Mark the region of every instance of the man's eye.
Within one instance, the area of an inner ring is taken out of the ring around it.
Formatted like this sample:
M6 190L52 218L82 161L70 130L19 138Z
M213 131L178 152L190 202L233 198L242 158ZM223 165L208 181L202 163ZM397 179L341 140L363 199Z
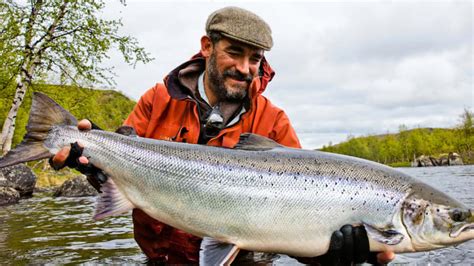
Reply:
M259 63L261 59L259 58L252 58L249 60L253 63Z

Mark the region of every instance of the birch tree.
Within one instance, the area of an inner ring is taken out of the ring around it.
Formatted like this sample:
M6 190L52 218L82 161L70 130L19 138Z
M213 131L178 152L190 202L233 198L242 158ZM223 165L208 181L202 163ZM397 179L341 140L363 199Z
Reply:
M105 5L102 0L30 0L26 1L0 0L0 61L3 73L10 75L10 82L15 82L16 86L15 93L9 113L3 125L0 141L0 146L4 154L10 150L15 126L16 115L28 88L37 78L47 76L54 73L71 83L79 84L104 83L113 84L113 69L101 66L102 62L108 58L107 52L114 47L118 48L126 62L134 66L139 62L148 63L151 59L134 37L120 35L118 31L122 24L120 20L107 20L99 16Z

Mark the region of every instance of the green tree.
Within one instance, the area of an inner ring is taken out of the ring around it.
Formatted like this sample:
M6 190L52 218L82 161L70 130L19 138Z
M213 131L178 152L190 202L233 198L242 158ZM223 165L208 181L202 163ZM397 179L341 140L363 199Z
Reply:
M465 108L463 113L460 115L461 121L460 125L456 129L458 137L456 145L458 151L468 157L468 161L473 159L474 137L474 116L473 112L466 108Z
M34 82L53 73L61 76L65 81L76 84L105 82L113 85L113 69L101 67L100 63L108 58L107 53L110 48L115 47L119 49L127 63L134 65L138 62L146 63L152 60L135 39L129 36L122 36L117 33L122 24L120 20L106 20L99 17L99 11L103 10L105 3L101 0L31 0L24 2L9 0L0 0L0 63L4 66L9 77L8 82L15 82L16 89L12 104L4 123L0 140L0 146L4 153L10 150L18 110L26 94L27 89Z

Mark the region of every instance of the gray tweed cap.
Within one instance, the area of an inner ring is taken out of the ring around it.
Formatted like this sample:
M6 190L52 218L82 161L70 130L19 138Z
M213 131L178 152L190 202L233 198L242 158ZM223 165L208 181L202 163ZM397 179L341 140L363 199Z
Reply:
M273 45L273 41L271 35L271 30L269 26L265 21L255 14L247 10L236 7L226 7L213 12L208 18L206 24L206 31L208 35L210 31L219 31L223 36L246 43L247 44L261 48L265 50L269 51Z

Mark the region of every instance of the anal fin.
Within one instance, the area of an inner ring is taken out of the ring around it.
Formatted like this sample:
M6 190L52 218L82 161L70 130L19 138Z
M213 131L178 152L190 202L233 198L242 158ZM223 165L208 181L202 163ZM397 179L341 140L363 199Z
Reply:
M101 187L101 192L96 207L95 213L93 219L96 220L102 219L109 216L118 215L129 211L133 209L134 205L120 192L116 185L111 178L107 178L107 180Z
M240 250L238 247L232 244L224 243L218 241L212 238L206 237L201 241L201 248L199 258L200 259L199 264L202 265L207 265L211 266L218 265L230 265L237 255Z

